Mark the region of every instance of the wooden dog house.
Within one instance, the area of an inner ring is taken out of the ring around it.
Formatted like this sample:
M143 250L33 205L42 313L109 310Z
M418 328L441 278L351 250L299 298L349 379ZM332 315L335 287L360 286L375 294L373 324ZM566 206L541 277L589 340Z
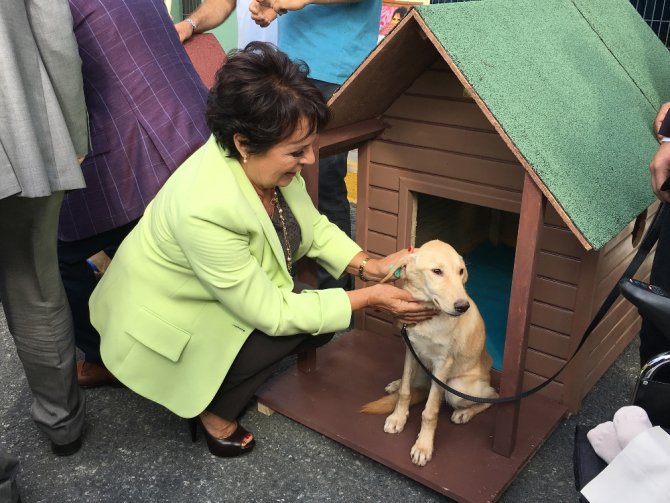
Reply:
M549 378L572 355L593 315L630 261L646 223L656 210L646 168L658 145L650 129L660 103L670 100L670 55L626 0L489 0L416 7L370 55L330 101L333 121L321 140L321 155L356 146L359 150L356 240L374 257L435 238L448 240L465 256L472 278L479 276L478 294L467 288L483 313L489 332L499 331L500 356L493 378L502 395L511 395ZM383 418L357 414L357 407L381 394L385 384L400 376L404 349L393 321L378 312L366 312L356 318L355 329L318 352L318 369L308 373L293 369L269 383L259 394L259 401L459 501L494 501L567 413L579 410L581 400L639 330L640 320L634 308L620 298L567 369L540 393L517 403L494 406L463 426L452 425L443 410L433 460L423 469L411 465L409 451L419 427L420 409L415 408L402 435L383 434ZM650 257L640 270L640 278L649 275ZM502 300L504 317L496 318Z

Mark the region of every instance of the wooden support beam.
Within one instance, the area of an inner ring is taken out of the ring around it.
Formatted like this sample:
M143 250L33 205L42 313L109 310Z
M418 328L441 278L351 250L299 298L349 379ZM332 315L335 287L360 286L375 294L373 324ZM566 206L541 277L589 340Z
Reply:
M316 353L316 349L309 349L298 354L297 362L297 366L299 371L305 373L309 373L315 371L317 368Z
M318 207L318 187L319 165L320 154L319 150L315 150L315 160L314 164L302 170L302 175L305 181L307 191L315 205ZM297 277L300 282L313 288L317 288L317 266L316 262L307 258L304 258L297 262ZM311 349L298 354L297 359L297 367L302 372L308 373L316 369L316 349Z
M329 129L319 134L319 153L320 157L325 157L351 150L366 141L377 137L386 127L384 123L378 118L363 121L333 129Z
M530 315L536 266L546 201L541 191L530 176L526 174L524 180L510 300L500 390L500 396L513 395L522 391L525 361L530 321ZM496 405L497 411L493 443L493 451L509 458L515 448L518 425L520 401Z
M273 409L264 404L259 401L258 403L257 401L257 410L262 414L269 417L270 416L275 412Z

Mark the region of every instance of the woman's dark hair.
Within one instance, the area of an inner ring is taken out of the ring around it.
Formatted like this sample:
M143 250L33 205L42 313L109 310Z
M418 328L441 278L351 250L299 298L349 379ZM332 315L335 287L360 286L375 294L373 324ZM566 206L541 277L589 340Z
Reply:
M403 7L399 7L395 9L392 15L393 16L396 14L400 14L401 20L406 15L408 11L407 8Z
M219 145L227 150L232 157L241 158L233 140L234 134L238 133L246 139L245 146L251 154L263 153L295 132L301 118L307 119L309 134L320 131L326 124L329 118L329 111L322 94L307 78L309 70L306 64L292 62L288 56L269 43L251 42L244 49L231 52L228 60L218 71L208 99L207 112L207 123Z

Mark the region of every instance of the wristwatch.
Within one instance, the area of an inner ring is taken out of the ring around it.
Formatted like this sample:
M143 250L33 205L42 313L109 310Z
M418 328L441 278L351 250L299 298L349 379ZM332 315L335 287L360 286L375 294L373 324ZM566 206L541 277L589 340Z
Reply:
M184 21L191 25L192 29L192 34L194 34L197 28L197 23L193 21L190 17L189 17L184 20Z

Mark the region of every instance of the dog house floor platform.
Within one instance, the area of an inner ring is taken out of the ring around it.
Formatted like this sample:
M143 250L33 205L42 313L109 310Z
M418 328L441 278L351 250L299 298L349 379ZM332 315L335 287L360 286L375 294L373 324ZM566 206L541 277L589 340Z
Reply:
M475 417L467 425L456 425L450 422L451 409L443 403L437 428L433 458L424 468L412 465L409 453L420 428L422 403L412 407L406 427L402 433L393 435L383 432L384 415L368 415L357 412L360 406L383 395L385 385L401 376L404 356L404 345L400 337L357 330L352 330L317 351L317 369L309 373L302 372L295 366L271 380L257 392L258 401L274 410L427 486L460 502L488 502L497 500L533 454L543 443L566 414L565 406L536 394L522 401L516 448L509 458L497 454L491 449L496 411L495 405Z

